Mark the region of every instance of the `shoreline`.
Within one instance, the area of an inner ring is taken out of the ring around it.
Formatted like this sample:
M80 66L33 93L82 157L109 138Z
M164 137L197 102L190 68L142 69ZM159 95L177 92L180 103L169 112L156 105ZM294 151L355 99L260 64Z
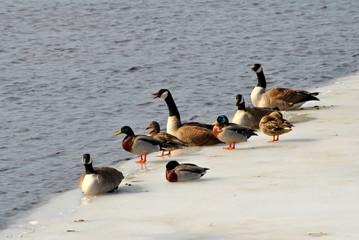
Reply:
M235 151L222 150L223 145L175 151L171 158L155 158L153 154L148 157L147 170L141 170L132 160L122 163L117 167L126 177L116 193L92 197L84 197L78 188L60 195L32 211L26 216L0 232L0 236L11 239L116 239L120 236L124 239L289 239L320 237L327 239L358 239L359 212L356 207L356 200L359 196L357 188L359 177L357 173L359 163L356 156L359 139L357 135L359 113L355 111L359 86L359 72L337 79L331 85L317 88L320 92L320 102L310 102L304 105L304 110L283 112L285 117L295 125L293 131L282 136L277 143L266 143L271 138L260 132L245 143L240 143ZM170 160L176 160L180 162L191 162L210 169L206 175L198 181L179 183L169 183L164 178L164 165Z

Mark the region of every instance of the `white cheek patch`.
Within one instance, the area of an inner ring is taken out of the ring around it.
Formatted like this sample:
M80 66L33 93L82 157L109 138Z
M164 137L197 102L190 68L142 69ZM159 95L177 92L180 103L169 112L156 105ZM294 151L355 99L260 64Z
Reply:
M91 164L92 163L92 159L88 160L90 161L86 163L86 159L84 158L82 158L82 163L85 164Z
M256 71L256 73L258 73L262 72L262 67L259 67Z
M240 102L240 104L243 104L244 103L244 99L245 98L241 97Z
M161 94L160 98L164 99L168 97L168 91L166 91L162 94Z

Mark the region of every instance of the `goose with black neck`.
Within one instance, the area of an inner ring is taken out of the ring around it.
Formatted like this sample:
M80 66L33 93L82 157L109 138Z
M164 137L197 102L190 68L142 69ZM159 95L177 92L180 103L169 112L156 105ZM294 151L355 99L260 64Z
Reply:
M310 92L303 90L293 90L286 88L273 88L266 91L266 79L261 64L254 64L252 70L257 74L258 82L256 87L252 90L251 97L252 104L256 107L269 107L273 108L277 107L280 110L287 110L296 109L302 106L305 102L314 100L319 101L320 100L316 97L320 92Z
M118 186L124 178L123 174L115 168L107 167L98 167L94 168L92 164L92 159L90 158L90 154L84 154L82 160L85 167L85 172L83 172L79 179L79 186L85 195L96 195L109 192L112 192L119 187Z
M231 122L244 126L254 129L259 129L259 123L262 117L263 117L269 114L274 111L278 111L280 109L276 108L256 107L250 106L246 106L245 104L244 97L240 94L239 93L236 97L236 105L238 109L235 113L233 117Z
M167 133L174 135L182 141L186 143L190 146L207 146L222 143L213 135L212 131L213 125L196 122L190 122L182 123L178 109L175 103L171 93L168 89L160 89L157 93L153 94L155 98L160 98L164 99L167 105L169 112L167 123Z

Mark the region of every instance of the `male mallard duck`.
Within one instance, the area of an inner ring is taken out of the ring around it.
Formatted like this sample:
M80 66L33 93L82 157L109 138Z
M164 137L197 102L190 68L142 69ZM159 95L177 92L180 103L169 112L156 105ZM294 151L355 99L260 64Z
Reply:
M198 165L188 163L180 164L176 161L171 161L166 164L166 179L170 182L178 182L182 181L193 180L201 178L206 172L210 168L204 168L197 166Z
M267 141L270 142L279 141L279 135L286 133L291 131L293 126L291 123L284 119L283 120L283 115L279 112L273 112L268 115L263 117L260 122L259 125L260 126L260 130L267 135L274 137L271 141Z
M167 132L175 136L181 140L181 141L185 142L190 146L202 146L215 145L221 142L213 135L212 130L213 127L211 125L195 122L181 123L180 115L173 98L169 90L167 89L161 89L159 92L154 94L155 98L160 98L164 99L167 105L169 112L167 123Z
M140 160L134 162L144 164L147 160L147 154L158 151L165 150L165 145L163 141L149 136L141 135L135 135L132 129L128 126L124 126L114 135L118 135L124 133L128 135L123 139L122 144L123 149L127 151L140 156Z
M168 152L169 153L165 154L165 150L162 150L162 154L157 157L160 157L171 154L171 151L178 149L183 148L187 146L188 145L176 137L168 133L164 132L160 132L160 126L158 122L154 121L153 121L143 130L154 129L147 135L158 139L159 139L163 141L167 147Z
M266 91L266 80L264 75L263 70L260 64L255 64L252 70L257 73L258 81L257 86L252 90L251 97L252 104L256 107L270 107L272 108L277 107L281 110L294 109L298 108L308 101L314 100L319 101L319 100L316 96L320 93L316 92L311 93L307 91L301 90L293 90L285 88L273 88Z
M274 111L278 111L280 109L276 108L255 107L251 106L247 107L246 108L244 99L242 95L238 94L236 97L236 104L238 108L238 110L236 111L232 121L234 123L254 129L259 129L259 123L262 117L269 114Z
M214 126L213 131L214 135L221 141L227 143L229 143L229 146L224 148L225 149L230 150L235 149L236 142L237 143L247 141L247 139L254 135L257 135L253 129L246 127L233 123L229 123L228 119L225 115L221 115L217 117L217 121L212 124L216 126Z
M79 186L84 194L89 195L95 195L108 192L111 192L118 188L118 186L121 182L124 177L122 173L115 169L110 167L99 167L93 168L91 159L89 154L84 154L82 160L86 171L80 176L79 181Z

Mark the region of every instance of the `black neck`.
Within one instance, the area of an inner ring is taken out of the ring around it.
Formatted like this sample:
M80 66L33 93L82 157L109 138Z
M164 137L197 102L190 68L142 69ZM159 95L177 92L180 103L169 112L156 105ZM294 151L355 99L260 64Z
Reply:
M85 169L87 174L91 174L96 173L92 165L92 163L90 164L85 164Z
M261 71L256 73L257 75L258 80L257 87L267 88L266 87L266 81L265 76L263 72L263 70Z
M238 110L244 110L245 111L246 110L245 103L243 102L241 103L237 103Z
M176 105L172 96L170 92L167 97L166 96L165 101L168 107L169 112L169 116L175 116L179 119L180 119L180 115Z

